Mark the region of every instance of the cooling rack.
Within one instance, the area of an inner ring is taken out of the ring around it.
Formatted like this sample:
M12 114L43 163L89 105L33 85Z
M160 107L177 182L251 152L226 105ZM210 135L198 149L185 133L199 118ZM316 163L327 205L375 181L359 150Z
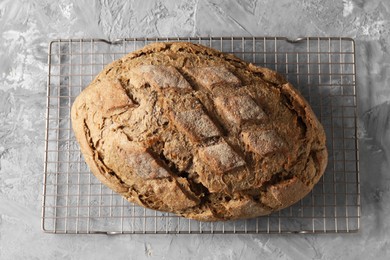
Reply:
M48 61L47 109L44 164L42 217L42 228L45 232L56 233L100 233L111 234L138 233L145 234L174 233L179 234L224 233L346 233L358 231L360 226L360 185L359 181L356 107L355 42L349 38L302 38L291 40L281 37L201 37L197 38L139 38L123 39L112 42L99 39L64 39L52 41L49 46ZM71 105L75 98L107 64L149 43L158 41L186 41L203 44L237 56L249 62L275 70L282 74L295 85L309 102L325 129L329 156L329 162L325 174L309 195L293 206L268 216L248 220L208 223L185 219L172 214L150 210L129 203L99 182L90 172L83 159L71 128L70 115Z

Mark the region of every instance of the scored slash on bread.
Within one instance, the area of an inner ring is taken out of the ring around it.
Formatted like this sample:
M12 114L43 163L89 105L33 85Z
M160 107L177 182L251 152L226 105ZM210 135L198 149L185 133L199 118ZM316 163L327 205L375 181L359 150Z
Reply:
M220 96L216 97L215 102L216 107L220 112L229 122L233 124L240 125L245 122L250 121L264 121L268 118L264 111L259 107L249 95L242 95L236 96L229 96L228 97Z
M222 85L228 86L237 87L241 86L241 81L232 73L228 69L223 66L204 66L200 67L184 67L183 70L189 74L196 81L201 85L205 87L211 92L215 86Z
M150 84L156 88L174 88L192 90L191 86L189 84L179 72L175 68L171 66L151 65L143 65L135 68L131 70L130 75L131 80L132 78L132 84L136 85L141 86L145 84Z
M100 181L132 202L153 209L172 212L185 217L205 221L227 220L254 217L271 213L291 205L307 195L325 171L327 160L324 131L309 105L297 91L276 72L249 64L233 56L196 44L176 42L151 44L108 65L76 99L72 107L72 125L83 155L92 172Z
M220 142L220 143L209 146L203 147L198 150L198 153L200 160L210 167L212 172L218 174L222 174L229 171L239 167L245 165L245 161L224 141Z
M201 142L208 138L220 136L221 134L219 130L211 120L202 109L194 109L178 112L171 112L171 117L173 122L179 130L185 133L192 142Z

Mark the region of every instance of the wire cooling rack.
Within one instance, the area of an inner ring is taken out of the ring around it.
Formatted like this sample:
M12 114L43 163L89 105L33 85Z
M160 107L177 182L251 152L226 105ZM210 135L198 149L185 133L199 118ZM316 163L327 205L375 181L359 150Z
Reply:
M48 59L49 69L47 91L47 110L42 217L42 227L44 231L54 233L103 233L110 234L133 233L184 233L188 234L201 233L323 233L356 232L360 225L360 189L358 167L358 149L356 135L356 109L355 56L354 40L347 38L301 38L294 40L278 37L262 37L238 38L234 37L202 38L143 38L125 39L112 42L96 39L55 40L50 43ZM298 88L311 105L326 131L329 162L325 174L309 195L293 206L268 216L248 220L208 223L185 219L171 214L150 210L131 204L100 183L90 172L83 159L71 128L70 115L71 105L75 98L107 64L149 43L157 41L188 41L203 44L235 55L247 61L276 70L282 74Z

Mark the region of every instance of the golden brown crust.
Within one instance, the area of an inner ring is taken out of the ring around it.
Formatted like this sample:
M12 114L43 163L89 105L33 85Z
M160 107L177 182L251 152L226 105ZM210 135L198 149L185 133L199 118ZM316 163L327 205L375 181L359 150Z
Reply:
M196 44L178 42L151 44L108 65L76 99L72 108L72 125L84 157L91 170L101 182L131 201L153 209L172 212L185 217L205 221L213 221L246 218L264 215L291 205L299 200L309 192L325 171L327 160L324 131L309 105L294 87L276 72L249 64L233 56Z

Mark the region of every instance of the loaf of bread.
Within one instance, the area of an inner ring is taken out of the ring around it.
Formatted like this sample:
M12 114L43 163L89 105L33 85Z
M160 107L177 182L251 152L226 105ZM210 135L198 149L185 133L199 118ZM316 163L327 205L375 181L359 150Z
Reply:
M245 62L230 54L225 54L202 45L180 42L151 44L108 65L76 99L72 107L71 119L74 132L86 161L94 175L103 183L130 201L151 209L175 213L181 216L202 221L216 221L249 218L268 214L294 204L308 194L323 174L327 164L327 154L324 131L309 105L293 86L274 71Z

